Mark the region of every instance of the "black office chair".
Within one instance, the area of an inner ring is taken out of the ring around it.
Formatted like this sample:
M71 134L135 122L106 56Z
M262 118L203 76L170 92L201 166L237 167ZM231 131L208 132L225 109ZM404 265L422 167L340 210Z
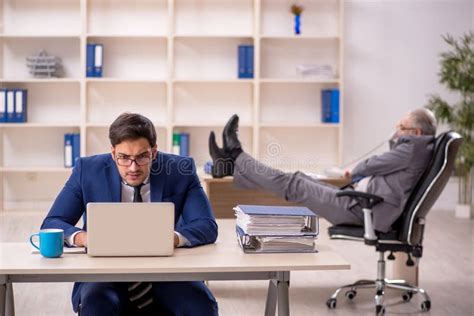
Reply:
M429 296L423 289L413 286L402 280L389 280L385 278L385 262L384 255L386 251L391 252L386 259L395 260L393 252L403 252L408 255L407 266L414 266L413 256L418 262L422 255L422 246L425 222L426 216L444 188L453 170L455 158L462 140L461 136L452 131L441 134L436 138L433 158L411 193L404 208L403 213L393 226L392 232L384 233L376 232L373 227L371 208L384 200L380 197L372 194L354 191L341 191L336 196L349 196L355 198L364 210L364 226L335 225L327 229L331 239L338 239L364 241L366 245L374 246L379 255L376 280L360 280L352 284L338 288L325 304L331 309L336 308L336 297L342 289L348 289L344 296L351 300L355 298L358 288L376 288L375 300L376 308L376 315L382 315L386 312L383 303L384 288L391 288L404 291L402 298L407 302L411 300L413 294L420 294L424 298L420 308L424 311L430 311L431 303Z

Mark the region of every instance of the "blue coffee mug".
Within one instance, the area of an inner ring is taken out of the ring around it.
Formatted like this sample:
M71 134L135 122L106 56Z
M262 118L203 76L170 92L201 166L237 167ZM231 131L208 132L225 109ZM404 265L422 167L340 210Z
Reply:
M59 257L63 254L64 232L62 229L42 229L38 234L34 234L30 236L30 242L33 246L39 250L42 256L49 258L55 258ZM39 247L32 241L35 236L39 236Z

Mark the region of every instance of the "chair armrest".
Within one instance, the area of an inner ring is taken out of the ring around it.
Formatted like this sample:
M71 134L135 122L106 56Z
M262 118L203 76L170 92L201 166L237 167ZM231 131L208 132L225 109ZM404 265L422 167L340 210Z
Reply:
M335 194L338 197L351 197L357 200L358 204L362 207L362 209L364 216L364 235L365 243L370 245L374 245L378 239L374 228L372 216L372 207L384 200L382 197L372 194L364 192L354 191L347 190L349 191L341 191Z

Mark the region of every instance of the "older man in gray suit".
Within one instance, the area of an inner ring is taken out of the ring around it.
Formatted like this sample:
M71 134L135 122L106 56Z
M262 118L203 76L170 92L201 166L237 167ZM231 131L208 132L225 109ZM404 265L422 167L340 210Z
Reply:
M396 132L390 142L390 150L380 155L376 155L358 163L352 172L346 171L345 176L351 179L355 185L361 180L368 182L365 191L383 197L384 201L374 207L373 212L374 226L377 231L387 232L400 215L411 191L429 163L433 153L434 138L436 131L436 119L431 111L424 109L418 109L409 113L399 121L396 127ZM301 172L287 173L262 164L243 151L237 135L239 117L235 115L230 118L223 131L223 149L217 146L214 132L211 132L209 139L209 150L214 163L212 172L214 177L233 175L235 186L243 188L257 188L274 193L288 201L303 204L333 224L363 224L363 214L360 206L350 197L336 197L339 188L321 182ZM352 186L346 189L352 190Z

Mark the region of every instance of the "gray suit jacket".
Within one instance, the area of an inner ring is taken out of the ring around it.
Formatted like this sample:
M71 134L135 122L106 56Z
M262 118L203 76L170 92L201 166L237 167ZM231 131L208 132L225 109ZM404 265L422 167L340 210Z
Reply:
M428 165L433 155L434 141L434 136L402 136L393 145L390 151L377 156L373 156L364 161L360 162L352 171L353 177L363 176L364 177L372 177L367 186L367 192L380 196L384 198L384 202L380 203L373 208L373 216L374 226L377 231L386 232L390 230L392 225L398 218L401 214L408 198L417 181Z

